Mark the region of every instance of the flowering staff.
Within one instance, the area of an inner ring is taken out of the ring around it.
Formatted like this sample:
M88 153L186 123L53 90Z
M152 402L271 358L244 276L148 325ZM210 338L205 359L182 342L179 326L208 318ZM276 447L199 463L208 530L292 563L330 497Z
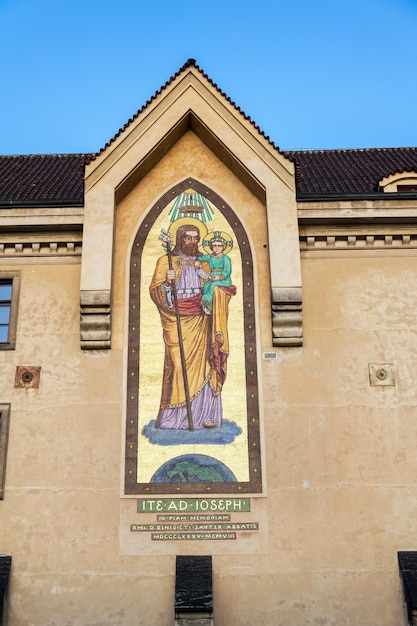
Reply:
M182 333L180 316L177 297L177 293L175 279L170 280L173 297L176 319L179 346L182 370L187 414L188 426L190 431L194 430L192 415L191 405L185 355ZM173 240L173 236L163 228L158 239L162 241L162 246L167 254L169 270L173 270L172 258Z

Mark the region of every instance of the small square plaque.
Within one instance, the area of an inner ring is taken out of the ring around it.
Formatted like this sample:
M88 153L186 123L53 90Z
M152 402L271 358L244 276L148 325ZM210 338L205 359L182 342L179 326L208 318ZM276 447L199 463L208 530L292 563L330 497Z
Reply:
M35 366L17 366L16 369L15 381L14 388L32 388L39 389L41 367Z
M395 386L394 367L392 363L380 363L378 364L368 364L370 383L371 386Z

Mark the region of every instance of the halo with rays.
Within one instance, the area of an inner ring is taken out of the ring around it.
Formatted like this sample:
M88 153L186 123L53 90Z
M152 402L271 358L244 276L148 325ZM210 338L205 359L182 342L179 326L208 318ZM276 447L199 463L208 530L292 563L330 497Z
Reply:
M197 218L192 217L188 216L177 219L173 222L172 222L168 228L168 232L172 235L175 241L178 228L183 225L189 225L196 228L200 234L201 239L205 238L207 234L207 229L206 225Z
M212 231L205 235L202 241L202 248L209 254L213 253L211 248L209 244L213 241L220 241L224 243L225 247L224 254L228 254L233 246L233 241L229 234L223 231Z
M185 191L176 197L170 210L169 211L170 221L173 222L184 217L190 217L197 219L202 223L210 222L213 218L214 211L209 202L203 195L198 193L191 188L190 188Z

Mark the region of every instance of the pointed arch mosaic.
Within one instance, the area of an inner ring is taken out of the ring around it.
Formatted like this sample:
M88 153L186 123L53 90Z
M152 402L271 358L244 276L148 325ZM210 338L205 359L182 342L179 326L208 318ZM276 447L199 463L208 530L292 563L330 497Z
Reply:
M125 483L125 494L154 494L261 493L262 487L253 258L247 235L235 211L218 195L198 181L188 178L167 192L152 208L139 228L133 243L130 260L129 286Z

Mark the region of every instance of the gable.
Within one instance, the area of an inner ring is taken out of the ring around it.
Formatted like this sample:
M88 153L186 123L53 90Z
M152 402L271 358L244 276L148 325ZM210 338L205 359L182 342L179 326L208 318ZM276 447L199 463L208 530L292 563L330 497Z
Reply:
M207 78L196 65L188 65L183 68L120 132L86 167L85 190L84 249L81 280L82 344L85 348L110 347L110 323L115 208L158 164L177 144L186 133L192 132L265 207L265 220L270 239L275 245L268 246L271 281L270 299L280 305L273 310L275 319L280 319L290 299L292 309L301 307L301 283L294 171L293 164L272 145L269 141ZM285 342L301 342L300 318L295 324L287 322L284 329ZM194 174L184 164L181 172L175 172L178 179ZM274 339L280 342L279 322L274 325Z

